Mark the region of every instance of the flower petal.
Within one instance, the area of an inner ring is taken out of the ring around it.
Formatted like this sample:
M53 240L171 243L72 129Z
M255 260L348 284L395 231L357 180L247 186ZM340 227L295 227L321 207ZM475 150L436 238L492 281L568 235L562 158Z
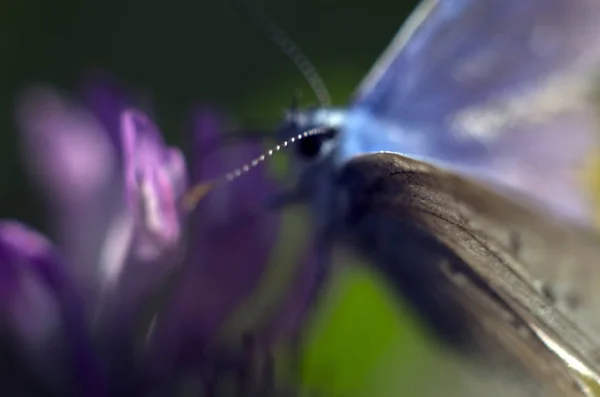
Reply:
M87 293L89 303L94 304L98 294L98 271L104 258L110 258L114 262L124 260L128 245L126 237L121 233L121 239L112 244L109 236L122 230L125 208L124 195L117 154L108 137L108 133L86 109L66 99L54 91L44 88L27 91L18 110L18 120L21 127L27 165L44 193L49 194L51 219L56 230L59 243L69 258L78 284L83 285Z
M136 254L142 259L152 260L158 258L164 251L177 245L181 239L181 210L179 202L187 187L187 180L184 157L178 149L166 147L160 133L154 123L142 112L135 110L127 110L122 113L121 122L122 145L123 149L126 197L130 212L136 216L139 229L136 241Z
M14 221L0 221L0 270L2 286L2 296L1 317L4 323L10 326L19 342L23 345L27 356L33 360L32 366L48 379L61 379L60 369L65 370L72 374L68 378L60 380L54 386L76 385L75 392L91 395L103 395L104 381L92 351L81 299L65 271L64 263L49 241L34 231ZM65 364L61 365L60 357L65 357Z
M17 120L23 132L25 154L34 177L46 190L54 201L66 206L78 206L94 197L105 188L114 174L116 157L103 128L88 111L65 100L56 92L44 87L32 88L24 94L17 111Z
M130 95L115 79L108 75L101 73L96 73L87 77L83 82L81 91L84 103L86 106L104 128L117 151L120 153L122 149L121 122L121 114L123 110L133 106Z
M193 214L190 247L186 267L169 305L160 318L153 337L155 352L160 358L155 359L164 367L185 361L197 364L206 358L208 345L215 342L215 334L227 318L254 290L268 264L271 251L276 240L279 224L279 216L275 213L265 213L261 210L265 199L276 191L276 186L264 169L258 168L252 172L230 184L217 188L201 200ZM218 117L210 109L196 112L193 135L193 153L196 159L192 175L194 182L204 181L222 175L261 154L262 148L259 144L249 143L218 147L218 137L223 127Z
M50 90L36 91L25 98L19 113L29 163L40 184L49 192L57 192L52 197L52 212L60 243L71 263L78 283L85 290L88 315L93 319L96 332L109 343L120 343L130 337L140 308L148 297L154 294L181 261L179 255L183 238L179 201L187 187L187 179L185 161L180 151L165 144L158 129L146 115L137 110L121 108L121 104L126 102L111 87L94 90L102 100L95 99L104 106L98 113L104 118L101 124L90 111L74 104ZM81 188L77 189L77 179L72 175L73 169L85 168L89 157L100 156L97 152L106 153L96 161L106 172L101 182L91 184L92 177L82 178ZM64 136L59 145L42 145L43 140L52 141L54 136ZM116 133L105 126L115 119L119 120ZM61 158L69 156L77 160L65 165ZM75 143L82 141L95 143L87 146ZM37 158L48 159L41 163Z
M147 116L138 110L129 109L122 112L121 119L123 178L127 208L127 222L123 224L122 233L115 233L114 245L128 240L128 249L123 251L126 260L121 261L108 259L102 262L101 270L105 281L104 305L113 309L113 313L107 313L110 322L115 321L115 316L133 326L132 319L143 305L156 291L161 289L163 283L181 264L184 214L180 202L188 184L184 157L179 150L166 146L156 126Z

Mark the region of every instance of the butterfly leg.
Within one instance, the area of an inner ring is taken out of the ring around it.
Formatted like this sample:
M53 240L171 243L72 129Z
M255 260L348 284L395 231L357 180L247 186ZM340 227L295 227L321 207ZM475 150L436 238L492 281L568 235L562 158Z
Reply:
M264 209L268 211L273 210L281 210L289 206L295 205L301 203L305 200L306 196L305 192L301 189L295 188L293 189L285 190L271 196L266 199Z
M332 245L334 234L334 228L330 223L325 223L321 225L317 225L317 234L313 240L314 260L308 264L312 272L312 279L313 281L306 300L306 307L303 316L308 321L313 318L319 301L324 293L326 284L330 277L332 262ZM284 207L302 202L305 203L307 196L307 190L302 188L302 185L297 185L295 189L284 191L272 197L266 202L266 210L280 210ZM290 344L292 359L292 372L301 376L302 353L304 346L303 339L305 327L299 327L291 337Z
M304 349L306 345L305 334L306 326L310 320L314 317L318 308L317 303L322 299L326 289L325 287L331 273L331 247L325 239L317 238L315 242L315 261L311 264L313 272L313 283L308 295L305 311L303 315L305 323L303 327L299 327L294 333L291 338L290 345L292 359L291 361L293 373L298 375L300 383L302 372L302 358Z
M275 376L275 368L273 355L268 348L262 347L256 338L252 333L248 332L242 336L242 353L239 365L235 374L236 380L236 397L278 397L284 395L281 390L276 389Z
M216 368L211 367L205 377L204 384L204 389L203 396L208 397L217 397L218 380L219 376L218 372Z

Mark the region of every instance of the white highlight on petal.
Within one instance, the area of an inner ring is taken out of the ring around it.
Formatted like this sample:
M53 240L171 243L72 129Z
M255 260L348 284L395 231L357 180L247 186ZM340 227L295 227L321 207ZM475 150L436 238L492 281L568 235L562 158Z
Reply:
M126 263L134 232L134 221L132 215L125 211L113 219L107 231L106 237L100 251L99 266L99 270L103 286L111 286L117 283L119 277Z
M140 182L139 188L140 188L143 215L145 220L145 224L149 231L155 233L160 234L163 228L164 223L164 219L162 219L161 207L158 196L159 192L156 191L155 186L147 179L145 179Z

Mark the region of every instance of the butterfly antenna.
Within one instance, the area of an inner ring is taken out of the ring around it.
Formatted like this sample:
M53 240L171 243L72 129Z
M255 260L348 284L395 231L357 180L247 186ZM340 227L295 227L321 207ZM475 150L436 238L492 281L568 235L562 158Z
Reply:
M258 29L281 50L292 62L302 74L317 98L321 106L326 107L331 105L331 96L322 79L309 59L291 39L284 30L278 27L274 22L247 0L233 0L233 3L238 6L241 11L245 13Z
M288 147L296 142L311 136L319 135L327 133L330 129L327 127L317 127L303 132L281 143L242 166L233 170L214 180L200 183L194 186L187 191L183 198L183 205L185 210L189 212L193 211L201 199L208 193L215 188L230 183L256 167L267 159L283 149Z

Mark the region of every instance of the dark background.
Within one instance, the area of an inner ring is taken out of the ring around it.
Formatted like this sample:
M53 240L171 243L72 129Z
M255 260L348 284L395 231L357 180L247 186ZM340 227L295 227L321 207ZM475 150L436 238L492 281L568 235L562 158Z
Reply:
M281 51L268 41L230 1L208 0L59 0L0 0L0 7L0 152L0 202L2 214L36 222L39 215L37 197L27 186L20 166L13 117L15 95L28 83L45 82L72 89L87 71L96 70L109 72L146 99L150 98L160 126L170 142L176 143L182 131L187 111L193 103L202 102L220 106L231 112L241 124L275 125L297 89L302 90L304 103L315 104L315 99L300 74ZM414 8L416 1L372 0L368 1L298 0L255 1L256 7L265 11L285 30L310 58L330 89L335 104L344 104L352 91L391 39L408 13Z

